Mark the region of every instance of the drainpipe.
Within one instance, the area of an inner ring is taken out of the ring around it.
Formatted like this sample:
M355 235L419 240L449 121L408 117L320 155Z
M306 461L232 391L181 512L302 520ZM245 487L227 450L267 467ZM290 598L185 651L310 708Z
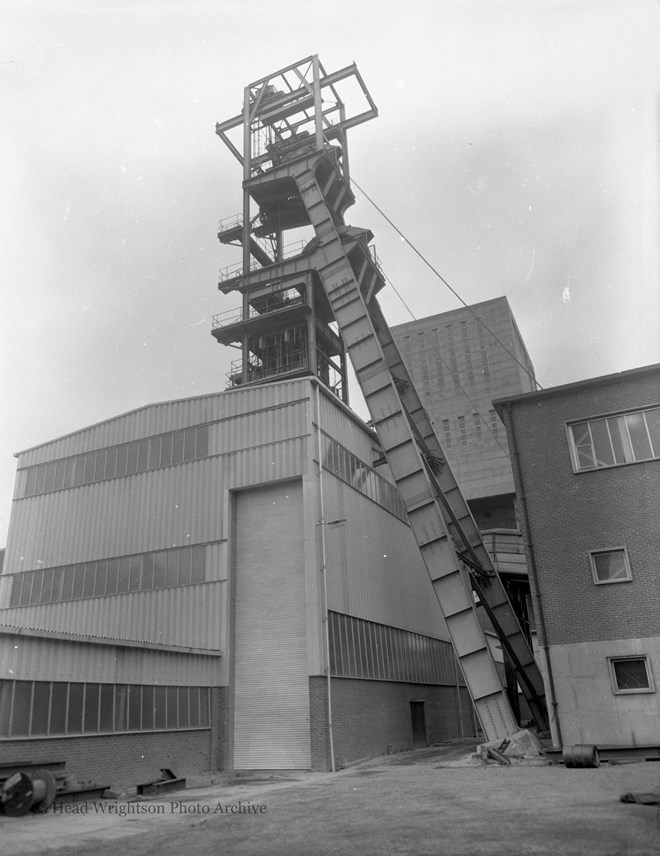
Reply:
M322 449L320 420L321 416L320 403L320 385L316 382L316 419L317 447L319 474L320 513L321 551L321 568L323 601L322 606L323 611L325 658L326 664L325 668L327 692L327 702L328 732L331 768L332 772L336 772L333 731L330 662L329 621L327 601L326 547L325 528L326 524L325 517L323 482Z
M511 403L505 403L505 407L508 415L507 435L514 462L520 488L520 502L527 538L527 546L530 564L529 568L530 574L534 582L535 595L537 602L540 628L543 639L542 648L547 671L552 711L552 721L554 721L560 749L563 745L560 723L558 713L558 703L556 699L551 660L549 651L548 638L540 588L529 516L525 499L523 479L520 464L520 456L516 440L512 409Z

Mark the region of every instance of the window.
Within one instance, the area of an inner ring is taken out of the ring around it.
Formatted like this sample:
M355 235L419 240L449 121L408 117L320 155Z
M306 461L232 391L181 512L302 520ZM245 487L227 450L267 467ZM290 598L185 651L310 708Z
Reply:
M588 420L569 425L574 471L581 471L631 463L660 457L660 407L625 414Z
M627 656L625 657L612 657L608 659L613 688L616 694L629 694L654 692L655 690L647 656Z
M458 419L459 428L460 444L462 447L466 447L468 445L468 441L465 421L465 417L461 416Z
M632 577L629 562L625 548L613 548L613 549L589 551L593 579L596 584L612 583L630 581Z
M93 483L112 478L116 478L182 462L207 457L209 445L209 424L130 442L42 464L27 467L22 497L27 497Z

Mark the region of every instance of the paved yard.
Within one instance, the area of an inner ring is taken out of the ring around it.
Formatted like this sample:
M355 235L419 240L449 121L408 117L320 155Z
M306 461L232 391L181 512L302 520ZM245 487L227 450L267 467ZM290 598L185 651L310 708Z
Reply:
M0 816L2 853L113 856L180 856L184 853L206 856L223 854L256 856L325 856L331 854L437 856L519 855L528 854L620 856L657 856L660 852L660 807L623 804L618 800L623 791L660 791L660 763L606 765L594 770L572 770L540 763L509 766L470 766L465 757L470 747L453 744L370 762L335 774L265 775L242 782L223 783L198 780L193 788L159 799L132 803L105 801L80 805L75 813L58 809L45 815L14 819Z

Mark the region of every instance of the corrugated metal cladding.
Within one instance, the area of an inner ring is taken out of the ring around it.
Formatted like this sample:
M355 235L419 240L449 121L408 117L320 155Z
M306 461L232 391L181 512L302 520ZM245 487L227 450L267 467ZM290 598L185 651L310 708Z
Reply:
M224 581L209 583L64 602L7 609L0 611L0 623L17 627L87 635L99 638L130 640L143 643L149 642L208 650L220 650L220 630L225 608L226 587Z
M310 379L305 379L224 392L212 395L150 405L86 428L67 436L20 453L18 466L23 467L170 431L219 419L223 419L265 408L273 407L307 397L311 394Z
M220 684L221 657L151 651L147 649L81 644L72 642L1 634L0 639L0 662L2 670L0 678L27 680L68 681L88 681L108 683L120 683L211 686Z
M325 528L328 599L328 609L445 640L449 638L431 582L410 528L401 521L328 472L323 473L326 521L343 521Z
M99 558L107 558L135 553L221 540L227 536L224 530L224 504L227 489L300 475L304 471L306 438L302 437L173 466L24 499L14 503L8 540L4 572L11 573Z
M234 769L305 769L311 766L309 693L306 634L305 570L303 526L302 487L299 481L239 493L236 499L235 634L234 700Z
M320 398L320 413L319 426L321 430L335 439L366 463L371 465L375 457L382 455L378 441L375 434L363 424L350 416L335 396L328 395L321 393ZM382 467L377 471L384 475L381 471L386 468Z

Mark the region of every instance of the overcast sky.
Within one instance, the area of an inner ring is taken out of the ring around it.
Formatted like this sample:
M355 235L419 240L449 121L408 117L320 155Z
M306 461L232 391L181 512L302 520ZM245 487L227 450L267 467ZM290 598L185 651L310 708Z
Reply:
M223 349L210 335L211 316L234 305L216 289L218 268L240 260L240 250L218 245L216 222L241 208L241 167L215 134L215 124L240 112L244 85L316 52L329 72L356 62L379 108L379 118L353 130L349 141L352 175L468 303L507 295L543 387L658 362L657 120L659 8L652 0L406 0L237 0L40 2L0 0L0 144L3 420L0 441L0 547L5 541L18 451L148 403L222 390L233 350ZM359 193L347 221L372 229L384 270L419 318L461 305ZM393 293L382 292L382 305L392 324L412 320Z

